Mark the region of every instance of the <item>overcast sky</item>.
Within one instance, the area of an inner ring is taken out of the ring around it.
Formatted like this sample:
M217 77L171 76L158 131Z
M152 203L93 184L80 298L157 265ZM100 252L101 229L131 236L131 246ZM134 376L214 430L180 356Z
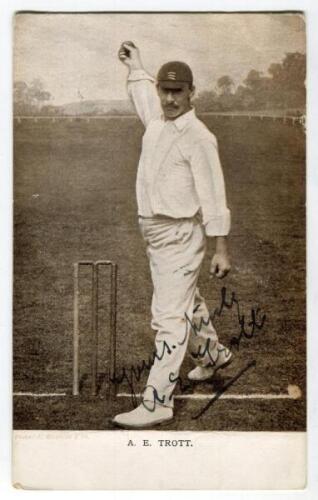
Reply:
M182 60L188 63L193 70L197 91L214 88L217 78L226 74L231 75L236 84L240 84L251 68L266 72L270 62L281 62L286 52L305 52L305 25L301 15L295 14L156 14L21 14L15 17L15 80L23 80L29 83L35 78L40 78L54 97L54 105L79 100L78 90L85 99L126 99L125 81L127 70L118 60L117 53L120 43L125 40L133 40L140 49L144 65L150 73L155 75L160 65L169 60Z

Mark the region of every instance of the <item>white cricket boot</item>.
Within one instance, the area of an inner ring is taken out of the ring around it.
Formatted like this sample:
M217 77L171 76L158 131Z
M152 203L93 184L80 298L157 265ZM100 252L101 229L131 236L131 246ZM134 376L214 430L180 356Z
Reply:
M223 346L224 345L219 344L217 350L217 354L216 359L213 365L203 366L198 366L192 370L188 374L188 379L192 381L204 381L210 379L220 368L224 368L230 364L232 360L232 354L230 350Z
M115 416L112 422L117 425L124 428L133 429L143 428L170 421L173 419L173 408L167 407L160 405L156 405L155 409L151 411L144 406L144 404L140 404L137 408L129 412L123 413Z

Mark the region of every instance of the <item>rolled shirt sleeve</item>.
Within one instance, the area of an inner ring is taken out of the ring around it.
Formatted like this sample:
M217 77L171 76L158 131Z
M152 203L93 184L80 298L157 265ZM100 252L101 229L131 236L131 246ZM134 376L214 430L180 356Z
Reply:
M230 211L227 206L224 179L221 165L219 157L217 143L215 138L212 135L211 138L205 138L195 144L193 153L191 159L191 167L194 179L196 191L198 196L203 218L203 222L207 236L224 236L228 234L230 230L231 220Z
M127 80L127 88L128 94L134 105L137 113L146 128L152 119L158 118L161 113L160 101L155 88L155 79L144 70L140 69L131 71Z

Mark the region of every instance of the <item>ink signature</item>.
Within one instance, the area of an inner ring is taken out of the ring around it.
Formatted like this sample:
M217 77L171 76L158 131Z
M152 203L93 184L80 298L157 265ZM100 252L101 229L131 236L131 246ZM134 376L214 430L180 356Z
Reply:
M231 347L235 345L239 351L240 344L243 338L250 339L254 336L255 332L262 329L266 320L266 314L263 314L259 319L260 312L260 308L251 308L250 314L251 318L249 322L246 319L246 315L241 313L240 304L235 292L232 292L229 300L227 300L227 291L226 287L222 287L221 292L221 298L220 305L213 310L209 315L207 319L201 317L198 325L191 320L186 313L185 315L187 323L191 328L194 334L196 334L201 331L202 327L207 325L214 320L216 316L220 317L225 309L231 309L234 307L236 310L238 322L240 329L238 336L233 336L230 342ZM188 328L186 328L186 333L184 338L180 345L185 341L188 334ZM197 312L195 308L194 313Z
M159 354L157 350L152 352L152 353L147 360L141 360L141 362L136 364L132 364L128 367L122 366L120 375L115 375L110 378L110 382L115 385L121 385L122 383L127 382L129 389L130 387L131 393L133 406L136 407L137 405L137 399L135 391L135 387L134 382L139 382L144 372L149 372L154 363L156 359L160 362L166 354L171 354L172 350L166 341L163 341L162 348L162 352ZM164 403L164 400L160 400L160 399L155 388L153 388L154 392L154 396L158 402Z
M186 322L186 331L184 339L178 344L181 345L185 342L191 330L196 336L205 324L206 326L215 319L216 316L220 317L225 310L235 308L237 315L237 320L240 327L240 330L237 336L233 336L230 342L231 349L235 345L238 351L243 338L252 339L256 332L263 329L266 319L266 314L260 314L260 307L250 309L250 318L247 319L245 314L242 314L240 304L235 292L232 292L228 298L226 286L221 289L221 297L219 306L210 313L208 318L200 317L198 324L191 320L187 314L185 314ZM135 408L138 404L135 389L135 383L138 383L145 372L149 372L156 360L161 361L166 355L170 355L175 346L171 346L163 340L161 354L154 350L149 357L127 367L123 366L119 375L115 374L109 381L117 386L126 382L131 391L132 403ZM249 369L257 364L254 360L250 362L222 387L203 409L193 418L198 418L232 385ZM199 346L196 352L189 353L195 358L199 359L208 355L213 366L218 362L219 350L214 360L210 353L210 341L209 337L204 344ZM141 398L142 404L150 411L154 411L156 402L164 404L166 396L160 397L155 387L146 386L143 393L150 388L153 392L151 401L145 401ZM170 372L169 377L169 382L174 383L178 383L181 393L186 392L192 385L185 382L179 377Z
M252 360L222 387L216 393L206 405L206 406L201 409L196 415L191 418L195 420L202 416L214 403L215 401L219 399L222 394L230 387L247 371L252 367L256 366L256 361Z

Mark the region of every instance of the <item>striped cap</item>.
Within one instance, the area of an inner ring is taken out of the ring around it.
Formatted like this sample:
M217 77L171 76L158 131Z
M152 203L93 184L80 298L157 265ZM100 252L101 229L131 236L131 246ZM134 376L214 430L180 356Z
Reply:
M163 82L170 85L168 86L172 88L181 83L187 83L191 86L193 83L193 76L192 72L190 68L186 63L178 61L170 61L172 62L165 63L160 69L157 76L158 83Z

